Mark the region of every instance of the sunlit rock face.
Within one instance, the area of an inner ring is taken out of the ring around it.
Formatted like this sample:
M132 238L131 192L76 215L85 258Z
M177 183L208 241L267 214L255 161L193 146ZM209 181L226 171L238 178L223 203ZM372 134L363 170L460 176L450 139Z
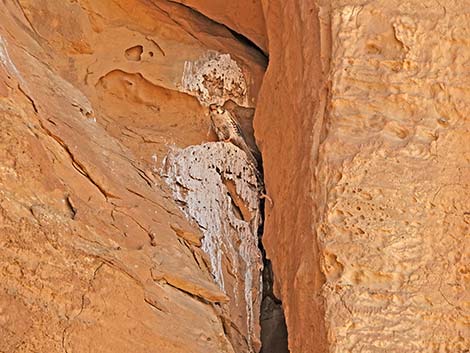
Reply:
M332 352L352 351L423 352L437 350L463 353L470 345L469 329L464 323L470 319L468 281L462 273L469 253L467 209L470 204L468 185L470 169L461 167L468 164L469 119L461 114L470 101L469 91L461 88L470 84L461 74L465 70L462 58L470 56L467 45L459 39L463 30L468 28L469 18L461 15L462 3L450 1L443 6L427 7L425 3L405 2L396 7L385 1L365 6L343 6L332 12L332 26L337 34L332 54L332 93L327 135L320 152L319 178L335 180L328 187L324 217L317 228L323 251L323 268L326 275L327 323L330 329Z
M275 290L282 300L286 315L290 352L465 352L469 346L468 233L469 128L468 109L470 99L469 80L466 67L470 53L468 49L468 5L460 1L433 2L403 1L267 1L263 1L268 31L270 61L258 102L255 118L255 130L263 156L267 191L274 201L274 207L267 210L263 242L274 269Z
M257 248L260 224L264 227L263 243L274 272L274 292L269 297L281 318L285 312L290 352L440 352L465 353L470 345L469 332L469 149L468 4L464 1L257 0L128 0L4 0L0 4L0 352L82 352L245 353L259 350L260 253ZM208 104L220 104L236 114L252 148L257 144L262 152L266 193L273 201L259 207L260 181L243 153L228 142L218 141L210 126ZM266 344L262 353L286 353L283 341L270 352ZM275 329L263 335L277 343ZM272 320L271 327L281 327L282 321Z
M259 255L252 246L257 244L257 232L244 243L240 267L233 266L236 277L225 278L223 288L215 279L203 231L183 213L174 199L174 194L160 175L163 161L168 151L217 140L209 129L210 121L202 94L206 91L236 101L246 107L254 107L266 63L265 57L257 50L235 38L227 28L184 6L166 1L77 1L26 1L0 3L0 110L2 114L0 134L0 302L1 311L0 351L62 352L66 351L121 352L251 352L259 347L258 309L259 283ZM184 85L186 63L197 63L211 53L222 67L214 76L197 83L197 89ZM248 201L253 220L231 220L245 236L258 226L260 216L254 201ZM225 85L222 77L229 68L242 85L227 77ZM229 296L241 287L238 303ZM231 270L232 264L223 263L224 271Z

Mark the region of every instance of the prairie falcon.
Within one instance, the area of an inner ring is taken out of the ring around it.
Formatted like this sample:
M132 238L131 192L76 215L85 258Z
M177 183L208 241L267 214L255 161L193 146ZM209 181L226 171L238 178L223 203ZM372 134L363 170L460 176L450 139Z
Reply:
M258 162L250 148L247 144L244 136L239 124L229 111L218 105L212 103L209 107L212 124L219 141L230 142L246 153L250 163L252 163L257 173L259 173Z
M211 104L209 107L212 124L219 141L230 142L245 152L250 162L253 166L259 184L260 192L260 199L267 199L272 207L273 201L264 191L264 181L260 171L258 162L249 146L247 144L241 128L237 121L228 110L224 109L222 106L215 104Z

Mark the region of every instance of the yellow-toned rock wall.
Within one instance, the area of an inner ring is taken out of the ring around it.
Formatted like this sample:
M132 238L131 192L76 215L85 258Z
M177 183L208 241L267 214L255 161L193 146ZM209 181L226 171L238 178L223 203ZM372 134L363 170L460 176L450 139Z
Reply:
M268 211L264 238L268 256L273 262L276 288L282 299L287 319L290 352L466 352L470 346L469 310L469 220L470 140L469 3L457 1L384 1L282 2L264 1L270 48L270 62L259 99L255 127L264 158L268 194L274 199L274 207Z
M465 352L470 346L469 230L470 182L470 79L468 65L470 58L468 30L470 23L469 5L458 1L437 2L427 1L384 1L361 5L351 1L337 3L331 13L333 40L331 72L331 99L326 124L327 136L320 148L320 162L318 166L318 180L334 180L326 188L325 209L317 229L323 253L322 268L326 275L324 294L327 305L327 321L331 352Z

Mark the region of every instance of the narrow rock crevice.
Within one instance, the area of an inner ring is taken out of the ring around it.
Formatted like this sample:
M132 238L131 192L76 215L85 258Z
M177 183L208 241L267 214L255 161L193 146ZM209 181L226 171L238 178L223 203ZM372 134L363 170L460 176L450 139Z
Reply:
M254 49L260 53L268 62L269 58L269 53L264 51L251 40L247 37L240 33L223 24L220 25L222 25L228 29L231 33L237 40L245 45Z
M217 24L227 29L237 40L245 45L254 49L259 52L267 61L269 57L269 53L264 51L263 49L250 39L241 33L228 26L226 23L220 22L213 18L209 17L195 8L186 4L176 1L170 0L168 1L178 6L185 7L193 13L209 21Z
M261 338L262 347L260 353L288 353L288 335L282 303L275 295L273 290L274 276L272 269L271 262L266 256L266 252L262 243L264 220L263 216L263 222L260 226L258 235L259 239L259 246L262 256L263 263L262 280L262 296L260 312ZM264 217L264 199L261 202L261 213Z

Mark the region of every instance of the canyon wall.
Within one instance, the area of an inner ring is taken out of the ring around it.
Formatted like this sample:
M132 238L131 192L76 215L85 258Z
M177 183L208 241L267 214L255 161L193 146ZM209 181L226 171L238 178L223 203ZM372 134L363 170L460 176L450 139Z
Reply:
M263 54L235 36L225 27L182 5L166 1L35 1L4 1L0 5L0 265L0 352L252 352L260 350L259 325L261 258L257 245L260 217L255 173L241 152L232 145L218 142L210 127L207 104L230 101L234 110L244 110L244 125L250 125L267 60ZM192 197L178 198L202 176L209 178ZM170 175L165 163L170 152L183 158L170 164L180 168ZM188 146L203 145L198 152L186 157ZM220 163L209 168L217 157ZM209 235L202 228L213 229ZM206 200L196 199L203 193ZM205 210L210 202L214 209Z
M290 352L467 352L470 346L469 309L469 190L469 89L468 62L470 58L468 28L470 21L468 4L457 1L371 1L328 1L263 1L268 31L270 60L255 116L255 130L264 159L267 191L275 205L267 211L263 241L274 268L276 291L282 300L286 315Z
M285 314L290 352L467 352L470 346L469 279L470 170L469 7L462 1L271 0L219 2L211 0L78 0L4 0L0 6L0 352L175 352L286 353L283 318ZM259 176L240 149L218 139L210 128L208 104L222 104L238 119L250 145L257 144L263 156L264 181ZM261 312L261 287L269 295L271 312ZM264 284L261 280L263 250L273 267L265 260ZM269 322L260 334L262 318ZM262 232L263 247L256 247ZM266 201L258 201L265 191Z
M273 201L273 206L266 205L263 241L268 258L272 260L275 294L282 300L288 332L290 352L327 352L324 300L321 291L324 278L320 268L320 253L314 226L318 222L321 205L317 200L322 186L315 190L315 170L318 157L318 146L322 135L327 95L325 81L328 64L328 45L322 42L318 7L312 3L301 1L263 1L268 30L270 59L260 95L254 121L257 141L263 156L267 192Z

